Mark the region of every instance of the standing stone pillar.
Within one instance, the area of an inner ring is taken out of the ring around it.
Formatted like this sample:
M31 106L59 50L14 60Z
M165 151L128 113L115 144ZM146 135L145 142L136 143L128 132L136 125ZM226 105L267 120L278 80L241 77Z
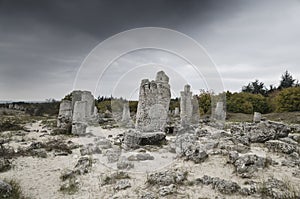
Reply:
M68 100L62 100L60 104L59 112L57 122L57 127L59 128L63 128L67 129L72 123L72 102Z
M261 113L258 112L254 112L253 121L253 122L258 123L261 121Z
M121 126L125 127L130 128L134 126L133 122L130 116L129 102L128 104L128 102L124 102L123 106L122 117L120 124L120 126Z
M196 95L194 95L192 99L192 114L191 121L192 125L198 126L199 125L200 115L199 106L198 99Z
M181 96L180 101L180 112L181 126L184 127L190 125L191 125L191 121L193 109L192 102L192 93L190 90L190 85L185 85L184 89L185 90L180 92Z
M217 102L215 110L213 112L213 119L221 121L225 121L226 116L226 112L224 110L224 106L223 102Z
M178 116L179 114L179 108L177 107L175 107L174 114L174 116Z
M139 94L139 99L136 118L136 129L143 132L147 132L164 131L165 126L167 121L169 107L171 95L169 81L169 77L162 71L157 73L155 81L151 81L151 82L147 79L142 80L140 87Z
M95 101L93 96L90 91L82 91L76 90L78 91L73 91L71 94L72 101L66 100L62 100L59 111L58 122L58 127L60 128L64 128L68 127L72 125L72 133L75 134L81 134L85 133L86 128L88 124L93 124L97 122L98 114L97 109L95 106Z
M87 101L76 101L74 105L73 115L72 128L72 133L78 135L80 134L84 134L86 131L87 125L88 105Z

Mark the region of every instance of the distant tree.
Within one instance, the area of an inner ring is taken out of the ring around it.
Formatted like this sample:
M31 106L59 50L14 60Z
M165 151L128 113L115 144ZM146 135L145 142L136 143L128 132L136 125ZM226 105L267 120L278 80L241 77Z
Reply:
M246 86L243 86L242 91L243 92L251 93L253 94L257 94L266 95L267 93L267 89L265 87L263 82L259 82L259 80L255 80L255 81L250 83Z
M300 111L300 87L289 87L291 88L282 89L275 98L276 106L276 111L279 112L287 112L296 111Z
M268 113L270 110L269 106L267 103L266 97L260 94L255 94L244 92L230 94L232 93L227 92L226 95L227 110L230 112L239 113L245 113L250 114L254 112L254 111L262 113Z
M269 87L268 92L272 92L276 90L277 88L275 86L271 85L269 86L270 88Z
M211 98L212 92L203 90L200 90L200 94L196 97L198 98L200 114L202 115L205 114L209 114L211 110Z
M281 79L280 84L278 88L280 89L287 88L295 86L295 81L297 80L293 79L293 78L291 74L286 70L284 74L281 77Z

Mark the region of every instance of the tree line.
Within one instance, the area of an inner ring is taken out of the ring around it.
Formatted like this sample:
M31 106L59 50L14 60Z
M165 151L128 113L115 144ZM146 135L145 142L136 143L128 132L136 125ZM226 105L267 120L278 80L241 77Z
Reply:
M242 91L233 93L229 91L226 92L226 107L228 112L239 113L243 113L250 114L254 112L266 113L277 112L287 112L300 111L300 88L299 81L293 78L293 76L286 70L281 77L278 88L272 85L267 89L264 83L257 80L251 82L247 85L242 87ZM198 96L199 103L200 113L205 114L209 114L211 111L210 103L211 101L211 92L201 92Z
M225 92L226 98L226 108L228 112L252 114L254 112L259 112L264 114L274 112L285 112L300 111L300 88L299 81L293 78L293 76L286 70L281 77L278 87L271 85L267 88L264 83L257 80L253 81L242 87L241 92L231 92L229 91ZM211 97L213 94L212 92L201 90L199 95L197 95L199 106L200 114L211 114ZM101 112L105 112L106 110L111 111L111 101L118 98L110 97L99 96L95 101L96 105ZM175 108L180 106L180 98L173 98L170 102L170 110L174 110ZM131 112L136 112L138 101L129 101L129 105Z

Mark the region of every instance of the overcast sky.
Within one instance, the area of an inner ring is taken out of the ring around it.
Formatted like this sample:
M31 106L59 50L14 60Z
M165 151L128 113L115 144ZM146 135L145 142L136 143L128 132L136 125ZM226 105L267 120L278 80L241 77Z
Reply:
M256 79L263 81L268 87L271 83L277 87L282 73L286 70L290 71L295 79L300 79L300 0L279 1L275 0L253 0L249 1L239 0L180 1L170 0L99 0L25 0L0 0L0 100L44 100L50 98L60 99L73 89L73 83L78 69L85 58L100 42L120 32L134 28L145 27L163 27L179 31L191 37L204 47L216 65L224 84L225 90L240 91L242 86ZM127 59L132 57L132 65L143 64L143 62L136 62L143 53L127 56ZM159 54L150 52L146 57L156 56L163 60L172 57L163 53ZM200 84L193 84L194 91L206 87ZM154 74L151 73L144 78L154 78ZM109 85L109 73L104 81ZM186 64L178 60L177 64ZM119 64L125 61L119 60ZM148 64L147 59L144 64ZM106 93L96 93L101 95ZM140 79L135 80L139 83Z

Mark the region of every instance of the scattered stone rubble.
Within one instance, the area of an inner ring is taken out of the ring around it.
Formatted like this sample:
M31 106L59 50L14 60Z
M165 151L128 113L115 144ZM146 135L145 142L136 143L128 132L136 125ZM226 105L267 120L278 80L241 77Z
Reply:
M224 194L231 194L235 193L239 191L241 187L235 182L234 182L227 180L221 179L217 177L212 177L205 175L201 178L197 178L195 181L198 183L200 183L206 185L212 185L212 188L215 189L220 192Z
M258 175L278 165L293 169L293 176L299 175L300 164L299 157L300 127L281 123L261 120L261 113L254 113L253 123L228 124L228 130L222 130L203 124L199 125L200 117L197 98L190 90L190 86L186 85L181 93L180 110L180 125L179 121L179 107L175 108L173 116L177 118L179 130L175 136L164 133L168 117L168 112L170 100L170 92L169 77L161 70L154 81L142 80L140 88L138 109L136 118L135 129L128 129L118 135L113 134L106 137L92 135L93 143L83 144L77 152L80 156L72 170L65 170L61 176L63 182L73 178L78 183L78 176L93 172L92 167L97 160L92 159L92 155L103 158L108 164L121 171L112 174L106 173L100 180L100 186L112 186L106 189L121 193L126 189L132 191L136 179L132 179L122 171L133 171L140 164L149 163L172 153L174 158L189 161L186 165L191 165L191 170L202 166L215 157L224 160L221 167L229 167L233 173L228 175L234 179L206 175L202 177L190 175L188 180L188 172L173 168L168 170L153 172L145 176L147 188L153 188L152 192L139 193L139 198L159 198L163 197L176 198L178 193L187 187L208 186L222 196L227 195L234 195L240 198L251 196L259 198L299 198L299 192L293 192L286 182L272 177L260 183ZM85 134L86 127L97 120L97 110L94 103L94 98L90 92L84 91L73 91L71 100L63 100L60 105L58 121L58 128L72 128L72 134ZM23 153L38 157L48 158L48 151L54 151L54 156L71 154L75 148L72 144L55 140L46 142L35 141L27 144ZM133 124L130 114L128 103L124 103L120 120L122 127L132 128ZM223 102L218 102L212 117L217 120L224 120L226 115ZM0 193L10 194L11 186L0 180ZM11 164L6 159L0 158L0 170ZM253 152L254 147L263 149L261 154ZM279 155L279 159L269 157L265 154ZM124 151L131 154L123 154Z

